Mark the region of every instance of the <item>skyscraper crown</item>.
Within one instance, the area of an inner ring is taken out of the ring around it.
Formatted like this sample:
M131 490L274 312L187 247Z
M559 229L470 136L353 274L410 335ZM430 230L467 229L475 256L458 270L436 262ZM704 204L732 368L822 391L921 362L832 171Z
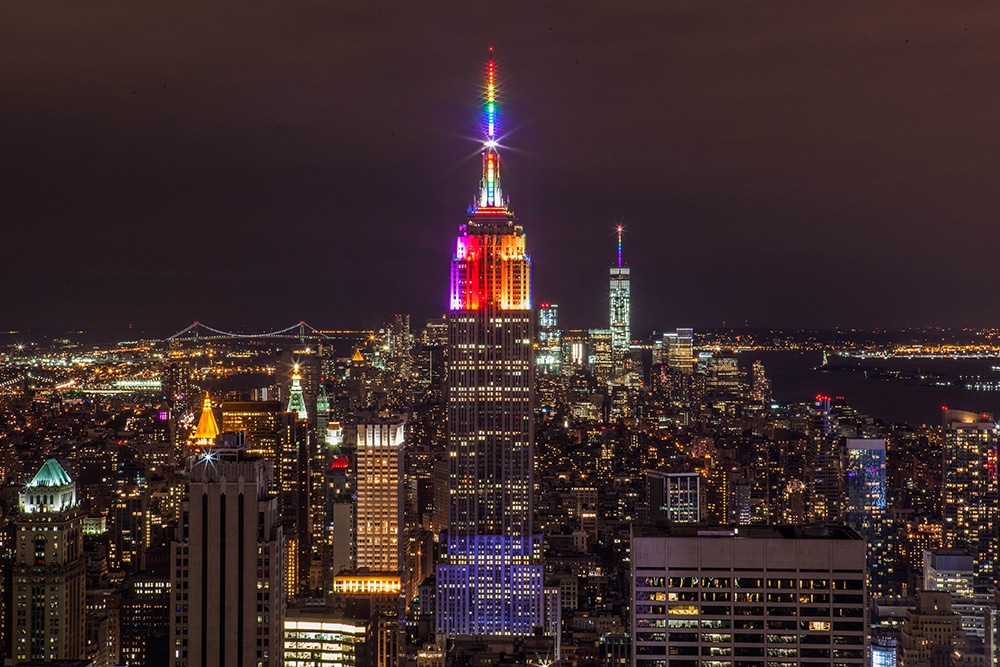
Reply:
M212 409L212 402L209 394L207 391L203 400L203 408L195 431L191 438L196 446L212 446L220 431Z
M289 396L289 400L286 412L296 414L298 419L305 420L309 417L304 397L302 385L302 378L298 363L294 365Z
M487 68L485 122L485 139L483 149L483 171L478 202L470 207L468 223L460 227L451 266L450 309L469 311L489 309L508 310L530 310L530 258L525 249L525 237L523 228L516 224L504 200L500 184L500 163L496 137L497 119L495 63L491 49Z
M30 514L42 512L63 512L77 507L76 484L55 458L46 461L32 479L19 494L19 509L24 514Z

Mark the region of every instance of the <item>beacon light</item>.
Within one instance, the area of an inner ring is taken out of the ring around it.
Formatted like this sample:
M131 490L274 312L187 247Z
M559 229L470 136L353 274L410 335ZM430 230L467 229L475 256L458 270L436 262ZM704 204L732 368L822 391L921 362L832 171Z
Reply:
M494 155L491 151L487 156L487 204L491 206L495 204L495 166Z
M486 107L487 117L487 136L492 139L495 135L495 121L496 117L495 94L495 64L493 58L491 46L490 53L490 57L487 68L487 103Z
M617 265L619 268L623 267L622 254L622 233L623 229L622 225L618 225L617 228L618 244L617 248L618 256L618 261Z

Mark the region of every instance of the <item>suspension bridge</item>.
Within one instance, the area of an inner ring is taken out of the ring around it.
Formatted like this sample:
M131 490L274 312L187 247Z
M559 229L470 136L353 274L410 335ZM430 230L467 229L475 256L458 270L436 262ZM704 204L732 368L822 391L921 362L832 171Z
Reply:
M267 332L253 333L234 332L226 331L196 321L177 332L163 339L164 342L175 341L194 342L210 340L231 340L238 339L242 340L261 339L292 339L301 341L317 339L334 340L345 335L351 335L355 336L367 332L353 331L346 331L326 332L302 321L285 328Z

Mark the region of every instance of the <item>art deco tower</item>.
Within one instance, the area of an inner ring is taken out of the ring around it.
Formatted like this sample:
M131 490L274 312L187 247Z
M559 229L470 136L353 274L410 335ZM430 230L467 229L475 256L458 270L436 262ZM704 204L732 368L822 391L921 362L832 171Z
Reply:
M10 613L12 633L8 647L10 657L17 663L79 660L85 657L85 562L80 513L75 483L55 459L49 459L19 494L19 514L14 521L16 532L12 580L13 593Z
M281 639L285 606L284 583L284 543L277 498L272 493L273 466L269 461L247 459L243 448L216 448L190 457L190 478L186 498L182 501L176 539L172 544L170 637L173 643L168 661L174 667L242 667L249 665L272 667L284 665Z
M543 571L540 561L540 536L534 535L532 511L533 479L533 320L530 298L530 259L525 250L525 234L502 198L500 160L497 150L495 65L491 55L487 71L485 142L482 154L483 173L477 202L470 209L466 223L461 225L451 266L448 385L449 519L443 562L437 566L437 631L446 635L530 635L543 621Z

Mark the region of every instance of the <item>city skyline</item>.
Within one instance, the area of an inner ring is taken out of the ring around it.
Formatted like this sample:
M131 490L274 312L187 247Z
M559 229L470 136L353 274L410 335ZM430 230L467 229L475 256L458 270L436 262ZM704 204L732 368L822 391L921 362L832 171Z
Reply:
M0 81L9 102L0 113L0 200L8 238L0 257L5 328L54 327L168 329L196 319L255 330L292 320L374 327L393 311L435 317L447 309L446 297L433 288L447 272L449 213L472 201L469 176L476 171L475 110L449 103L469 96L491 43L509 76L498 88L517 123L500 131L513 205L533 229L537 301L559 302L566 328L595 326L607 311L603 284L616 222L623 222L636 281L632 287L635 332L689 325L832 326L996 325L1000 317L981 288L999 277L983 243L963 242L987 237L996 176L991 30L1000 20L994 9L912 4L905 16L878 7L635 5L513 6L487 18L488 9L460 6L427 12L415 8L338 10L321 5L228 7L220 2L180 11L110 4L100 16L76 6L2 8L0 51L11 64ZM943 253L942 228L962 246L962 253Z
M94 18L109 35L76 54L70 38L11 77L73 57L74 76L25 101L74 102L33 119L51 133L31 144L24 179L3 183L7 154L0 150L0 203L32 221L10 226L17 257L0 261L0 283L58 318L78 314L129 335L102 347L82 330L49 336L10 329L0 377L0 650L7 663L61 659L92 665L411 667L885 667L1000 667L1000 597L997 592L1000 427L989 410L1000 400L1000 329L807 330L811 318L972 314L993 266L981 243L926 241L935 256L921 258L921 219L957 194L930 189L953 166L929 156L969 150L941 125L914 152L885 156L941 109L920 106L919 121L891 115L917 86L912 80L869 97L857 94L900 64L863 59L879 40L930 20L933 11L899 21L867 7L847 16L797 6L767 25L768 8L581 4L580 15L492 7L482 29L460 30L483 10L456 8L451 15L312 4L273 8L250 1L229 7L200 5L180 24L169 9L114 8ZM106 83L149 73L159 74L100 112ZM951 207L953 236L968 239L976 201ZM457 93L466 76L456 54L480 65L479 84ZM800 328L764 329L755 317L796 318ZM19 13L58 29L64 17L43 9ZM177 323L178 304L214 325ZM458 147L475 141L476 175ZM671 82L690 85L685 101L670 96ZM22 301L9 301L5 315L23 317ZM437 238L454 239L442 265ZM303 319L278 330L284 312ZM17 122L0 134L21 141ZM326 72L360 54L348 71ZM921 288L933 272L939 293Z

